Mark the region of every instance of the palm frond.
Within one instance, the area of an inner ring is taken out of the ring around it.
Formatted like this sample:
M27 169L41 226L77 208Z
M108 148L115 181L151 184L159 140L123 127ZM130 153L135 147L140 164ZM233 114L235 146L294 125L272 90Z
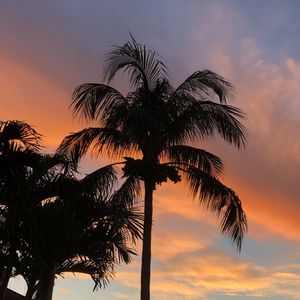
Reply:
M203 204L209 210L217 214L218 217L222 216L220 226L222 233L230 237L237 247L240 252L243 237L247 229L247 223L246 216L242 208L241 202L236 193L229 188L222 184L219 180L196 168L187 168L186 174L190 189L194 197L199 196L200 204Z
M132 175L132 176L127 177L121 186L118 190L114 192L109 201L111 205L118 207L124 207L128 209L132 207L132 205L136 202L138 197L140 193L140 184L139 179Z
M103 113L102 117L103 127L105 128L118 129L122 128L123 119L128 113L130 109L131 104L128 95L127 95L125 100L114 103L109 112Z
M1 147L5 146L15 150L19 149L23 149L27 148L35 150L39 150L41 147L40 143L41 139L41 135L30 125L25 122L15 120L11 120L13 121L0 122L0 143Z
M209 70L201 70L194 73L185 80L174 92L173 98L182 93L187 93L198 97L202 100L206 98L212 98L214 93L218 96L220 103L226 103L229 96L232 95L233 89L232 84L221 76Z
M58 174L64 173L67 177L67 174L71 175L75 171L71 162L66 156L61 155L57 153L53 155L47 154L43 154L26 150L22 153L26 154L24 165L31 167L32 171L30 178L30 180L40 179L41 180L50 180Z
M149 50L143 45L137 43L133 37L131 38L133 39L122 46L118 46L114 47L114 50L109 53L108 57L105 62L104 73L104 80L107 80L109 82L114 78L118 71L122 69L129 74L131 84L134 86L139 86L142 82L146 88L152 90L154 87L157 80L161 78L166 76L167 72L167 68L163 62L157 58L155 51Z
M212 135L217 132L228 142L240 148L245 146L246 139L245 128L239 120L244 117L242 111L235 107L229 105L216 103L212 101L199 101L201 102L194 101L174 118L172 122L168 125L164 131L165 136L171 145L174 143L176 144L187 139L203 139Z
M135 243L136 240L141 238L142 229L143 227L142 223L143 219L143 214L133 207L127 208L124 204L118 205L116 201L115 203L111 204L110 208L111 212L108 216L111 223L110 228L110 232L113 242L117 236L121 242L120 237L118 234L122 233L122 241L128 242L129 241Z
M77 165L81 158L86 154L89 149L94 148L100 147L101 146L97 143L100 138L102 133L102 129L100 128L89 127L75 133L73 133L65 137L59 146L57 152L62 155L64 155L71 159L74 164Z
M118 106L114 107L110 114L103 117L104 123L104 128L115 128L119 130L124 132L129 138L133 138L135 136L142 136L149 126L154 120L146 109L141 106L136 105L132 105L124 104L126 105ZM139 131L142 134L138 134Z
M85 120L89 121L97 119L101 119L101 115L106 113L109 111L110 107L115 105L120 102L123 102L125 99L121 93L115 89L107 85L94 83L86 83L76 87L73 93L73 99L71 105L74 115L80 114Z
M105 199L110 195L112 187L113 187L116 182L117 179L116 172L113 167L114 166L109 165L104 167L103 167L87 175L82 179L80 180L84 194L90 194L96 196L97 198L100 197L100 199Z
M59 268L57 272L58 274L67 273L81 273L90 275L93 280L95 285L93 289L94 290L98 288L105 288L109 282L109 279L112 278L114 273L113 262L108 261L108 257L102 260L93 260L92 258L88 258L80 256L78 256L74 259L70 259L64 262Z
M133 153L138 150L138 145L134 144L130 136L125 133L113 128L104 128L90 127L69 135L64 138L60 145L58 149L58 153L66 156L71 159L74 165L76 166L82 157L90 150L94 154L99 155L103 151L107 150L108 156L114 156L121 157L129 153Z
M160 130L160 124L151 111L142 105L144 95L142 89L138 89L137 91L129 94L126 98L128 102L120 103L113 107L109 114L103 115L103 125L108 131L106 132L110 135L119 132L118 137L119 142L114 138L111 143L107 144L111 147L117 146L121 150L122 146L126 152L129 150L129 145L135 146L131 148L134 151L141 150L142 146L150 131L156 130ZM119 143L122 141L123 146Z
M106 128L101 128L102 132L100 138L99 136L98 145L93 146L92 149L94 151L98 150L99 151L106 151L106 155L110 158L117 157L115 158L120 158L126 155L131 155L135 154L139 150L140 150L139 146L133 138L124 130L120 130L108 127Z
M223 170L223 163L221 159L215 155L207 151L193 147L185 145L175 145L169 147L166 152L169 157L170 161L179 164L184 164L195 167L212 176L217 176L221 174Z
M128 244L124 238L122 233L120 231L118 234L120 237L118 242L115 238L114 246L114 250L116 254L116 261L119 263L124 263L128 264L132 262L132 255L136 255L136 254L133 250L129 248Z

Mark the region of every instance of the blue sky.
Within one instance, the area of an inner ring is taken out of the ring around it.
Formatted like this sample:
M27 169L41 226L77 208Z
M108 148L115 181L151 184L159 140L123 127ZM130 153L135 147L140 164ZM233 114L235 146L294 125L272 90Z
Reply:
M167 185L157 190L155 200L152 290L153 300L175 299L186 300L256 299L287 300L300 299L300 228L299 224L300 204L299 182L300 158L300 78L299 1L256 0L248 1L192 1L166 0L158 1L108 0L98 1L92 0L32 1L3 0L0 4L0 85L0 118L25 120L34 125L45 136L44 141L48 151L53 151L64 136L85 126L73 118L69 107L72 91L77 84L88 82L102 82L102 61L112 45L121 45L129 39L129 31L140 42L157 51L165 60L169 68L171 81L177 85L193 72L200 69L208 68L231 80L235 87L235 96L230 103L246 111L247 117L245 124L248 130L248 143L246 151L237 151L217 138L210 140L203 146L223 158L226 169L224 181L240 195L248 216L249 229L240 255L219 232L217 221L188 197L183 185ZM131 265L118 267L115 278L105 291L92 292L93 283L86 278L68 276L64 279L58 279L55 288L54 300L79 299L96 299L100 297L105 300L139 299L139 279L140 257L136 257ZM86 159L82 170L93 170L108 161L104 158L98 160ZM112 84L125 93L129 90L126 77L121 77ZM25 290L20 281L10 283L16 288Z

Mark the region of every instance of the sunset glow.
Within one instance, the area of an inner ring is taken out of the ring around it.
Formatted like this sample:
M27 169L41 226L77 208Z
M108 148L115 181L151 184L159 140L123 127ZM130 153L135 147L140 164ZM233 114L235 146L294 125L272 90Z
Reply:
M218 220L191 198L183 181L177 184L167 183L156 190L154 196L153 252L151 286L152 300L237 300L254 299L287 300L300 299L300 194L299 189L300 167L300 18L300 2L292 0L215 1L179 0L150 1L82 0L45 1L29 0L25 1L5 0L0 2L0 105L0 120L23 120L34 126L44 137L45 152L53 152L65 136L89 125L73 117L69 108L72 92L76 85L87 82L102 82L102 62L112 45L121 45L130 38L130 31L138 41L161 54L170 69L170 78L175 87L195 70L210 69L229 79L235 87L235 94L229 103L242 109L246 114L247 141L246 149L240 151L222 141L218 136L203 142L198 140L197 145L221 157L226 168L222 180L240 196L248 218L249 230L243 242L241 254L220 232ZM92 292L93 283L88 277L80 275L57 279L54 291L54 300L102 299L106 300L139 299L140 275L140 256L136 256L131 265L118 267L114 279L104 291ZM85 159L82 165L82 172L89 172L108 162L108 158ZM126 76L121 76L111 84L126 94L130 88ZM25 293L24 286L20 280L11 281L11 287Z

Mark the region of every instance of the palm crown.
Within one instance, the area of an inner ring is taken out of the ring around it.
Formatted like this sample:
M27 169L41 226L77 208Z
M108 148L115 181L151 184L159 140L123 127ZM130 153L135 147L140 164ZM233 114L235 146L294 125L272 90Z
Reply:
M220 158L204 150L190 146L189 142L199 142L217 133L225 140L238 148L245 147L245 130L240 121L244 114L237 108L227 104L227 100L232 92L232 85L218 74L208 70L196 71L175 89L169 82L167 68L154 52L139 44L133 39L122 46L114 48L105 62L104 73L108 84L119 71L127 72L134 90L125 96L107 84L87 83L79 86L74 90L72 106L75 115L79 115L88 121L99 121L99 127L90 127L66 137L60 147L60 151L69 155L76 163L90 149L97 152L103 151L111 156L123 157L123 175L145 181L145 221L152 218L152 192L157 184L170 180L176 183L184 176L193 195L198 197L207 208L222 217L220 225L222 232L230 237L240 249L243 236L247 228L246 217L237 194L221 183L219 179L223 169L223 164ZM144 248L145 246L145 230L149 233L151 244L151 221L149 226L144 225ZM146 205L151 202L150 208Z

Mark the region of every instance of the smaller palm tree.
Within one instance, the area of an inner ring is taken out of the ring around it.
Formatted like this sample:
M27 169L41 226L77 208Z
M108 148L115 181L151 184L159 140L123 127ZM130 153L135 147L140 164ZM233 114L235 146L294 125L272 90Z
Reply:
M3 221L1 225L1 250L2 248L1 256L2 262L0 270L0 299L5 299L7 284L9 280L14 262L17 258L16 253L16 244L19 238L13 234L15 228L19 221L17 217L17 213L19 204L17 198L20 193L24 192L20 186L26 175L28 169L26 163L31 154L40 149L41 135L37 133L33 127L24 122L14 120L10 121L0 121L0 198L1 216Z
M2 228L7 237L6 241L14 246L14 250L17 254L12 262L13 271L12 275L22 275L27 283L28 287L26 299L51 299L55 276L68 272L83 272L89 274L95 283L95 288L105 286L113 273L115 264L123 262L129 263L134 252L130 246L140 235L141 223L141 216L126 205L129 197L133 202L135 196L127 179L118 191L112 192L113 185L116 181L116 175L112 166L105 167L94 172L79 180L74 177L73 172L69 168L68 161L58 155L45 155L38 153L31 154L30 161L26 161L28 169L25 178L18 182L23 188L22 203L20 197L14 199L21 203L22 210L13 211L18 221L18 226L12 227L14 231L7 224Z
M120 205L125 194L130 197L135 196L123 184L122 193L117 191L109 195L109 191L115 176L112 167L105 167L87 176L79 181L72 177L65 178L60 184L58 196L54 197L40 204L27 216L23 226L24 230L22 235L27 244L21 253L23 257L19 267L20 272L25 277L29 287L26 297L30 299L36 290L36 299L51 300L55 276L68 272L80 272L89 274L95 283L95 288L105 286L113 273L115 264L122 262L129 263L134 252L130 245L140 236L141 222L141 216L124 205Z
M40 153L40 136L28 125L18 121L1 122L0 143L0 182L0 211L3 221L0 227L1 240L0 245L2 251L0 257L2 280L2 295L0 299L4 299L8 281L11 276L22 275L27 283L28 287L26 299L51 299L55 276L68 272L83 272L89 274L95 283L95 288L105 286L113 273L115 264L122 262L129 263L134 252L130 245L140 236L141 223L141 215L130 208L126 203L136 198L136 191L131 188L133 183L127 179L118 191L114 191L113 187L116 182L116 173L112 166L105 167L94 172L79 180L75 176L73 167L66 158L58 154L48 155Z

